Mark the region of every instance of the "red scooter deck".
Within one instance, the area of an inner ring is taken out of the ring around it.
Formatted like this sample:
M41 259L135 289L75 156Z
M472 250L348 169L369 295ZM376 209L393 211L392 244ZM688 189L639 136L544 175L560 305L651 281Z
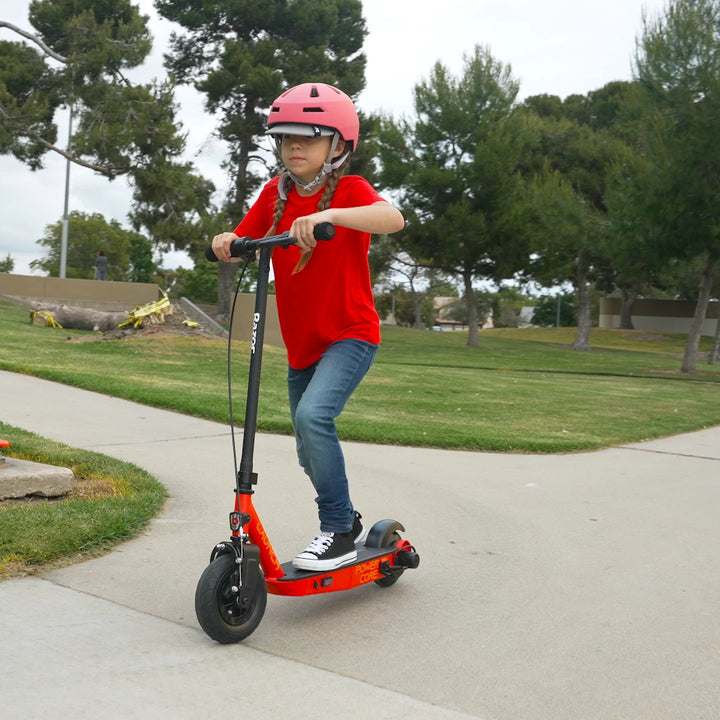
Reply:
M412 550L409 541L401 540L391 547L378 548L365 546L360 544L356 545L358 556L357 561L333 570L321 572L299 570L293 567L291 561L282 564L283 576L273 578L266 577L268 593L279 595L298 596L347 590L370 582L387 580L396 573L401 573L405 566L397 564L394 560L398 553Z

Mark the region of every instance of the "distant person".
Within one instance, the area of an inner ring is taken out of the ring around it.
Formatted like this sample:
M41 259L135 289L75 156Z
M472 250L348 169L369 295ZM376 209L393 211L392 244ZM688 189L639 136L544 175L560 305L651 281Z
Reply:
M95 264L93 267L95 271L94 280L107 280L108 259L106 256L104 251L98 251Z

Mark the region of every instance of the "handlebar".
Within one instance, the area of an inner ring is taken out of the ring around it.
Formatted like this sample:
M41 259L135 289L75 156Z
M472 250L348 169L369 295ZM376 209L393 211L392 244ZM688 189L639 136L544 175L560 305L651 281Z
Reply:
M296 243L296 238L289 236L288 231L277 235L257 239L249 238L239 238L233 241L230 246L230 251L231 257L242 257L247 256L252 257L256 250L266 247L288 247ZM321 241L326 241L332 239L335 234L335 228L333 224L329 222L323 222L314 227L313 234L316 240ZM218 262L218 258L211 247L207 247L205 253L206 259L211 262Z

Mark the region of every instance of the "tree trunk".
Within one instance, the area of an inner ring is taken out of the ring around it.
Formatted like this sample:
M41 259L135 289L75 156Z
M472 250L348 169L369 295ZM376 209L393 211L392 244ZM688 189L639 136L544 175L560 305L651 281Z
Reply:
M413 327L417 329L425 329L426 326L422 317L422 302L425 296L425 294L416 290L414 286L414 279L418 273L418 269L414 268L407 274L409 287L413 305L414 319Z
M463 277L466 303L468 312L468 324L469 330L467 347L478 347L478 319L477 304L472 283L472 273L465 273Z
M621 296L620 329L633 330L632 312L635 301L637 297L637 292L633 289L621 289Z
M716 323L716 328L712 350L708 358L708 364L715 364L720 357L720 315Z
M424 298L424 294L413 291L412 294L412 298L414 313L414 323L413 327L417 329L425 329L426 326L422 316L422 302Z
M239 267L239 263L232 263L220 262L218 265L218 307L217 311L218 317L221 321L225 322L229 320L231 305L235 277Z
M591 313L589 287L587 276L581 259L579 259L576 271L576 289L578 313L578 328L575 339L572 344L572 349L583 350L590 350L589 337L591 326Z
M61 305L54 305L37 302L31 304L31 322L36 325L45 326L52 324L50 318L63 328L106 332L117 327L120 323L128 319L128 312L107 312L89 308Z
M718 257L709 256L702 273L697 303L687 340L682 366L682 373L694 373L696 369L696 360L702 328L705 319L714 277L718 267Z
M236 138L237 145L225 167L235 179L235 183L231 199L226 209L229 216L235 224L242 220L245 214L246 203L249 193L248 180L249 149L252 145L253 136L251 132L246 132L244 137ZM228 321L230 316L235 280L240 264L220 262L218 270L218 314L217 319L223 322Z

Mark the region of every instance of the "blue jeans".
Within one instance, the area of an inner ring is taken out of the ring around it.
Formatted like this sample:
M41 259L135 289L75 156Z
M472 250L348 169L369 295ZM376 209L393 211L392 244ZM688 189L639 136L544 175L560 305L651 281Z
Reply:
M331 344L315 364L300 370L289 367L288 387L291 418L295 432L298 458L301 466L310 478L315 489L321 531L336 532L350 532L353 524L353 508L350 498L343 453L337 435L335 421L342 411L347 401L372 365L378 346L355 339L347 339Z

